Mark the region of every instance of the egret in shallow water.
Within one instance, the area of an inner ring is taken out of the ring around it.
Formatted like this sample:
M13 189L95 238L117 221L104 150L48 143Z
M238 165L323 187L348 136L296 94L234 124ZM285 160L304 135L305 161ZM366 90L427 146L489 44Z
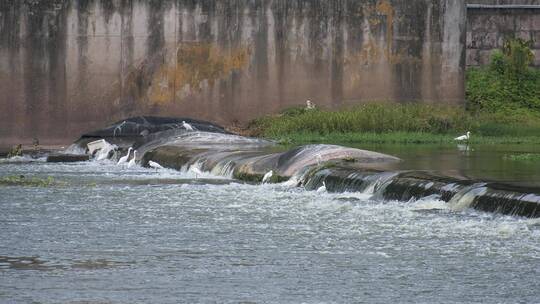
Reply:
M317 192L320 193L327 192L327 190L326 186L325 181L323 181L323 185L317 189Z
M128 160L131 152L133 149L131 146L128 150L128 151L127 155L124 156L120 158L118 162L117 161L117 165L121 165L122 164L127 163Z
M136 155L137 151L135 149L133 152L133 157L129 162L127 166L129 167L127 168L129 168L133 167L136 163Z
M270 180L273 175L273 171L272 170L268 172L263 176L262 183L264 184L270 181Z
M160 169L164 169L165 168L158 163L150 160L148 163L150 167L156 169L156 170Z
M185 122L186 121L182 121L182 124L183 128L189 131L194 131L194 129L190 124Z
M468 131L466 135L463 135L455 138L454 140L457 141L469 141L470 137L470 132Z

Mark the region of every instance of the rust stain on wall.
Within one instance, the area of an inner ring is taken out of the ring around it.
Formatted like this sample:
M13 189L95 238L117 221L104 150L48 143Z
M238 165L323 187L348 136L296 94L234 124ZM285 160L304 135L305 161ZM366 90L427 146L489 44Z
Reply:
M394 9L391 4L391 3L386 0L382 0L378 2L376 7L377 13L386 17L386 55L388 59L391 56L393 47L393 35L394 13Z
M149 102L154 103L167 103L182 98L184 93L193 94L200 93L206 84L212 88L217 80L227 78L231 72L241 70L247 66L250 60L251 55L251 51L249 47L243 47L225 51L214 45L207 43L191 43L178 46L176 53L176 62L171 62L164 65L156 74L149 89ZM176 97L171 94L172 91Z
M366 5L363 9L364 15L367 16L367 24L364 25L364 38L365 40L361 50L355 53L350 55L345 58L345 65L351 65L368 66L379 63L384 60L390 61L393 63L401 61L401 54L393 54L393 44L394 36L393 32L394 14L394 9L391 3L386 0L380 0L374 5ZM384 33L384 41L380 41L374 33Z

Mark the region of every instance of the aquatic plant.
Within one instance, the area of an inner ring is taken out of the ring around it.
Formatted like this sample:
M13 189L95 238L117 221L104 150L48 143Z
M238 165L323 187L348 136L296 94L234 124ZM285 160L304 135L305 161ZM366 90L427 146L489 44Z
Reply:
M0 177L0 185L7 186L24 186L43 187L47 187L61 184L53 179L55 178L50 176L46 178L33 177L29 178L23 175L19 175L17 176L10 176Z
M521 154L515 154L505 155L504 158L505 160L518 161L540 161L540 154L528 153L523 153Z

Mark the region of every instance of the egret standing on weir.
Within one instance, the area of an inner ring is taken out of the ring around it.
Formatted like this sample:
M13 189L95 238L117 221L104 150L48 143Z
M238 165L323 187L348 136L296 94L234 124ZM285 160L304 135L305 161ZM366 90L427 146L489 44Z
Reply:
M190 124L185 122L186 121L182 121L182 124L183 128L189 131L194 131L194 129Z
M150 160L148 163L150 167L156 169L156 170L160 169L164 169L165 168L158 163Z
M323 183L323 185L322 186L318 188L316 192L320 193L327 192L326 184L324 180Z
M118 162L117 161L117 165L121 165L122 164L127 163L128 160L131 152L133 149L131 146L128 150L128 151L127 155L124 156L120 158Z
M263 185L264 184L269 182L273 175L273 171L272 170L268 172L264 175L264 176L262 180Z
M194 165L193 165L189 167L189 171L193 172L195 174L195 178L198 179L199 175L203 175L203 173L199 168Z
M133 158L129 161L128 165L128 169L129 168L133 167L136 163L136 155L137 151L135 149L133 152Z

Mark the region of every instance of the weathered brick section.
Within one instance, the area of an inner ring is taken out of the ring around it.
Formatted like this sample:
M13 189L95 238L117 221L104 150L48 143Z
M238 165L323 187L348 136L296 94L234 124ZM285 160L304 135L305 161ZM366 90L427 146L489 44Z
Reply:
M538 8L532 8L528 7L520 8L515 6L511 6L506 8L468 8L467 17L467 66L474 66L489 64L491 54L493 50L501 48L506 37L518 37L527 40L532 40L534 44L533 49L535 53L535 65L540 67L540 0L505 1L482 0L471 0L468 4L501 5L538 5Z

